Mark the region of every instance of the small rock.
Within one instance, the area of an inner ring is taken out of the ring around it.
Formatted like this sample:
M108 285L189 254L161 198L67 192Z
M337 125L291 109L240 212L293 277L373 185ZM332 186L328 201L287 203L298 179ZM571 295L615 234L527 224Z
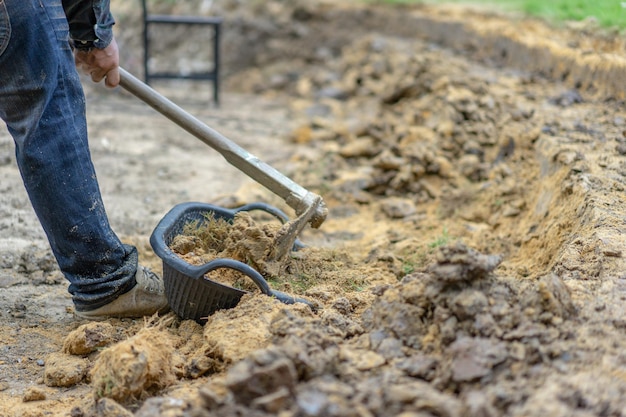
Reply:
M386 393L387 400L392 403L410 403L414 401L419 394L419 392L415 390L415 386L408 384L404 384L402 385L392 385L387 388Z
M452 367L452 379L457 382L469 382L483 377L489 374L494 366L506 360L508 356L505 343L496 343L489 339L462 337L450 345L450 352L453 356Z
M166 417L180 416L185 415L183 411L189 409L189 402L181 399L166 397L152 397L145 401L141 407L134 415L134 417L151 417L155 416ZM126 414L120 414L119 417L124 417ZM120 407L122 406L118 405L116 406Z
M323 325L328 326L334 331L340 334L344 338L353 336L362 333L363 330L359 324L348 317L339 313L335 310L327 309L320 314Z
M354 350L347 347L341 347L340 352L341 358L351 363L354 367L360 371L368 371L379 367L385 364L386 362L385 358L381 355L375 352L370 351Z
M282 388L286 388L288 392L293 392L297 379L297 374L293 363L288 358L280 358L273 363L266 366L256 366L249 361L244 360L233 366L229 371L226 377L226 385L233 394L237 402L249 406L254 399L273 393Z
M410 383L390 385L384 388L386 401L388 405L395 404L405 404L404 408L404 412L409 413L414 411L417 416L426 415L456 417L460 417L462 414L463 407L460 401L452 395L440 392L429 384L422 381L415 381Z
M395 338L384 338L380 344L377 349L377 353L381 354L386 360L390 360L396 358L400 358L405 356L402 349L403 345L401 341Z
M3 166L8 165L12 162L12 158L11 154L7 152L8 153L4 153L0 154L0 166Z
M291 401L292 396L289 390L285 387L281 387L274 392L261 397L255 398L251 403L251 408L259 409L275 415L281 410L286 408L287 404Z
M218 406L222 404L222 401L218 394L213 390L206 386L204 386L199 389L199 395L202 401L204 408L208 410L215 410Z
M46 393L42 388L34 386L30 386L32 387L28 387L24 393L22 398L23 402L40 401L45 400L46 398Z
M24 280L16 276L10 275L0 275L0 288L6 288L19 284Z
M519 208L508 205L503 209L502 214L505 217L515 217L519 215L520 215L521 211Z
M192 357L185 363L184 368L183 374L185 378L196 379L210 372L216 372L221 371L222 367L221 363L217 360L213 358L207 356L203 354L199 354L193 357Z
M459 320L464 320L473 318L482 312L488 305L487 297L481 292L476 290L466 289L461 292L451 300L450 307Z
M486 393L478 391L469 391L465 396L465 402L468 412L468 416L483 417L495 417L500 415L500 414L489 399Z
M333 87L328 87L320 90L315 94L319 98L329 98L339 100L346 100L349 96L349 92L341 88Z
M389 198L382 202L381 206L382 210L388 217L396 219L405 218L412 215L416 213L417 211L415 204L411 199L403 198Z
M25 318L26 314L27 308L25 304L21 302L15 302L13 307L11 310L11 314L13 318Z
M44 382L47 386L54 387L70 387L80 382L86 374L88 365L86 360L81 358L61 353L52 353L45 359Z
M109 398L100 398L96 403L95 410L96 408L96 417L133 417L133 414L115 401Z
M374 139L367 137L353 140L342 147L339 152L341 156L345 158L360 157L371 157L379 153L380 151L379 147L374 145Z
M329 401L328 397L326 394L316 391L306 391L297 396L297 405L302 414L307 417L320 417L324 415Z
M577 310L571 298L571 292L564 282L555 274L550 274L541 278L538 285L538 289L543 308L558 317L563 318L567 318L575 314Z
M461 243L455 243L457 244L441 247L437 255L437 263L429 267L429 272L433 273L438 279L449 282L471 281L484 279L502 262L502 257L498 255L484 255L468 247Z
M466 177L472 181L479 181L486 178L486 174L487 168L484 163L482 163L478 155L470 154L464 154L458 161L458 167L461 173Z
M561 94L550 99L550 103L563 107L568 107L578 103L582 103L583 99L578 90L573 89L564 92Z
M338 311L340 313L347 316L348 315L353 311L353 308L349 300L345 297L340 297L333 301L331 307Z
M397 367L408 375L412 377L423 379L429 381L433 379L438 363L438 361L434 358L423 355L413 355L400 361L396 365Z
M375 159L373 165L380 169L387 170L399 170L407 161L402 157L396 155L388 149L384 149Z
M491 314L487 313L483 313L475 315L474 327L482 336L487 337L494 336L498 338L502 336L503 332L502 330Z

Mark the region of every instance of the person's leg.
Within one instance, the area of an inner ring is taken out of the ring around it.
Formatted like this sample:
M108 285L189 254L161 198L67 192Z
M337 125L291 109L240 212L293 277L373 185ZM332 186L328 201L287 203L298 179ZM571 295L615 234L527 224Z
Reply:
M5 0L0 7L0 116L6 123L15 141L17 162L29 196L36 213L44 229L61 270L70 283L69 290L72 295L77 311L90 311L105 305L133 288L137 269L137 251L134 247L122 244L110 226L105 212L88 146L84 96L69 44L68 27L60 0Z

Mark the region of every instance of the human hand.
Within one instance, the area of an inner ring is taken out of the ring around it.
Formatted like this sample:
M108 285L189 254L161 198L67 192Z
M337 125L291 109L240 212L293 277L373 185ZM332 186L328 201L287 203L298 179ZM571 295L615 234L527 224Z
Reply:
M105 49L100 49L94 48L88 51L80 50L75 50L74 55L77 68L91 76L92 81L98 83L105 78L105 85L111 88L116 86L120 83L119 66L119 50L114 38L111 42Z

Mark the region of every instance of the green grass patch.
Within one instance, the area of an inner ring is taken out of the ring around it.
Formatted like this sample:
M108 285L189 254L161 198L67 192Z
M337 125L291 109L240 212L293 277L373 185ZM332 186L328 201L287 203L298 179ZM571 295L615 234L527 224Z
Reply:
M601 27L613 27L621 29L626 28L626 2L619 0L531 0L379 0L378 3L415 4L421 3L436 4L463 4L485 6L504 11L517 11L533 16L545 18L555 23L566 21L580 21L593 18Z
M451 239L451 238L448 232L447 228L444 227L441 235L439 236L434 240L427 245L431 249L435 249L445 245L449 243Z
M449 235L447 228L444 227L440 235L420 248L413 248L404 252L405 253L400 254L400 258L402 261L402 274L407 275L424 268L432 259L434 254L437 249L450 243L454 238ZM399 277L401 280L402 276Z

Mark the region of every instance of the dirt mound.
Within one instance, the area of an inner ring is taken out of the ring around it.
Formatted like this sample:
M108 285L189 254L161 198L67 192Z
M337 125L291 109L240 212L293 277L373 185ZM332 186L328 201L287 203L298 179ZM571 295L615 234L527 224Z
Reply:
M585 378L598 372L585 364L593 354L579 344L589 330L585 317L595 316L581 302L587 290L595 286L590 280L613 280L621 265L618 211L608 214L596 202L608 198L612 187L624 188L619 157L624 125L616 107L596 109L587 85L551 84L537 75L544 70L524 74L479 66L434 45L397 36L400 32L388 31L334 42L323 66L315 65L317 49L301 61L284 59L262 68L252 68L231 78L239 87L265 94L287 94L293 98L291 111L300 123L290 137L304 149L295 155L292 173L296 181L321 193L330 204L329 229L344 231L335 241L367 265L382 264L402 281L369 282L372 296L362 314L355 314L350 297L322 300L325 307L317 316L283 313L266 327L273 336L270 347L256 351L226 370L226 376L202 388L199 415L270 415L279 411L289 415L399 415L425 412L434 415L526 415L540 412L568 415L621 409L624 383L605 373L601 383L618 387L597 401L595 388ZM346 10L308 9L308 18L298 24L313 29L321 17L338 16ZM595 169L599 164L616 171L611 180ZM610 321L601 320L603 330L616 337ZM532 49L559 54L536 41ZM566 387L558 372L573 376ZM388 15L369 14L378 24ZM605 225L590 234L589 224ZM378 229L378 222L388 222L390 228ZM291 46L303 43L293 35Z
M497 414L503 411L494 401L497 396L514 395L510 383L511 373L533 368L546 352L560 349L560 327L576 316L576 310L563 283L556 276L549 276L529 288L518 290L513 283L503 282L492 273L500 261L497 257L478 254L461 244L441 249L434 264L426 272L408 275L399 284L379 288L377 298L359 321L351 320L336 309L325 310L319 316L296 314L283 308L267 328L274 335L271 347L251 352L228 370L221 387L207 386L200 392L203 400L200 410L219 416L233 415L245 411L254 415L271 415L279 411L295 415L320 416L382 415L425 412L448 416L478 415L486 411ZM471 385L477 381L487 388L479 392ZM519 398L505 405L512 408L522 405Z

